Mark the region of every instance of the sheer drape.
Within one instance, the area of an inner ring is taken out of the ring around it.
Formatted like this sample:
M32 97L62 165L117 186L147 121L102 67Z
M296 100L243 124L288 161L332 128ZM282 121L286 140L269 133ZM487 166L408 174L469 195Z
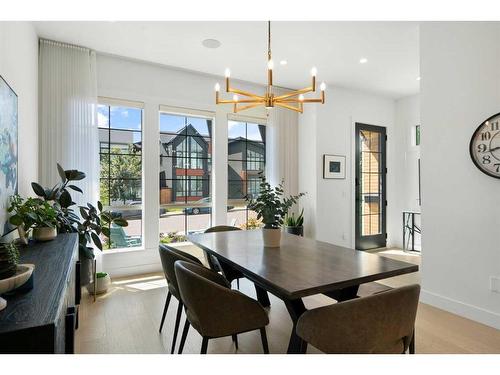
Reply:
M39 170L40 182L45 186L51 186L60 180L55 163L59 162L65 169L77 169L86 173L87 178L76 183L84 191L84 195L77 193L72 194L74 199L77 204L89 202L95 203L98 198L99 179L97 112L97 86L95 66L96 62L95 53L89 49L41 39L40 44L39 69L40 90L39 147Z
M298 194L298 113L286 109L278 108L273 108L269 113L268 122L266 130L267 145L266 146L267 177L271 185L276 185L283 179L285 194ZM277 89L275 94L280 95L286 91Z

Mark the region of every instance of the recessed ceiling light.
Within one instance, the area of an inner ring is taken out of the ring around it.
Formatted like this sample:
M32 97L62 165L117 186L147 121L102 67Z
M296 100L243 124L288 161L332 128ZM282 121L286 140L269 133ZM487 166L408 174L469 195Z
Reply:
M281 60L280 63L280 65L287 65L287 60Z
M202 41L202 44L204 47L214 49L220 47L221 43L219 40L213 39L206 39Z
M363 57L363 59L362 57L359 61L359 63L364 64L368 62L368 59Z
M415 79L418 81L422 80L421 79L421 77L419 76Z

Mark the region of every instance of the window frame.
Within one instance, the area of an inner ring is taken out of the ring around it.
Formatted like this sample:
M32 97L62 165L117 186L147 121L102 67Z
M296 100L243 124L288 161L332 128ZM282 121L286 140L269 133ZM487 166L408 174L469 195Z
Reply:
M228 164L232 161L237 162L241 162L242 166L242 170L246 173L249 171L255 172L262 170L267 178L267 140L268 136L267 127L267 119L265 118L241 115L229 114L228 113L226 126L228 131L225 144L228 148L228 151L226 157L226 161ZM237 122L245 124L245 149L240 160L236 159L231 159L229 154L229 126L230 122ZM262 143L264 146L264 158L248 158L248 124L256 125L265 127L265 135L262 142L254 141L257 143ZM241 223L248 226L249 212L248 206L244 198L242 199L230 199L230 183L235 180L230 180L229 173L225 182L227 186L226 207L226 219L229 212L227 208L231 206L244 205L246 208L233 208L231 212L241 211L245 211L245 223ZM247 176L242 180L248 191L249 186L255 184L255 176ZM253 165L257 163L264 167L256 170L247 168L249 164Z
M145 106L143 102L130 100L113 98L98 95L96 107L96 117L98 106L104 106L108 107L108 124L107 128L102 128L96 121L98 129L107 129L108 133L108 142L101 142L99 138L99 147L98 152L100 165L101 155L107 155L110 159L113 154L111 144L111 134L112 130L126 131L141 134L141 144L144 144ZM111 107L133 108L141 110L141 123L140 130L124 129L118 129L112 128L111 119ZM141 213L141 242L140 246L120 247L107 249L103 250L103 254L124 253L128 252L145 250L145 227L144 223L145 217L145 211L144 196L145 192L144 173L144 164L145 152L141 147L140 159L141 157L141 177L133 180L135 181L140 180L141 188L141 203L140 207ZM103 210L115 211L135 210L138 208L136 207L113 206L109 201L107 206L103 204ZM111 180L108 173L108 177L101 177L101 171L99 167L99 185L98 189L99 195L99 200L101 200L100 193L101 180ZM103 143L109 147L104 147L107 152L103 153Z
M198 118L206 120L211 120L211 127L209 136L201 135L200 137L189 135L181 142L186 142L188 149L184 150L181 157L176 156L177 151L173 151L171 157L173 166L177 167L180 158L182 166L188 167L179 169L189 169L204 170L206 165L207 171L210 171L209 178L204 178L204 176L190 176L186 175L181 178L172 175L172 179L165 179L165 181L175 181L175 185L179 181L183 181L184 191L187 197L198 197L197 201L191 201L185 200L184 203L170 204L162 204L159 199L159 207L158 226L160 227L161 211L172 207L186 209L207 207L210 211L209 216L209 226L213 225L214 217L214 202L215 182L213 176L213 160L214 132L216 117L215 112L199 110L188 108L160 105L158 111L158 134L160 142L162 134L174 134L167 132L161 132L161 118L162 114L186 117L187 118ZM198 154L203 153L203 149L196 140L196 138L210 139L209 156L201 156ZM192 141L196 142L199 151L194 159L197 164L195 169L191 164L192 150ZM188 217L193 215L183 212L184 222L184 236L189 230L189 222ZM203 197L203 181L209 180L208 189L209 197ZM162 172L161 167L158 171L158 180L161 185L161 180L160 176ZM194 189L193 186L200 183L197 182L201 180L201 190L198 188ZM206 198L209 198L209 203L204 202L202 203L197 202ZM188 243L187 239L186 241L175 242L176 245ZM163 157L160 150L159 154L161 166ZM202 168L200 168L198 163L202 163ZM191 195L194 191L197 195ZM158 233L162 233L161 228ZM175 194L179 193L175 190Z

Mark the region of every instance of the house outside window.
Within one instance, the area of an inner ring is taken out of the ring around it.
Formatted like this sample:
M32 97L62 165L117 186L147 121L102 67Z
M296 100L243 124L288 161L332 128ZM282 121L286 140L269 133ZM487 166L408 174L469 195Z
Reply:
M251 229L256 227L256 213L247 209L245 197L255 197L259 194L261 180L259 176L265 176L266 144L266 130L265 125L254 122L235 121L229 120L228 123L228 225L238 226L244 229Z
M185 242L185 236L190 233L202 232L210 226L212 221L211 180L212 131L213 116L200 116L199 113L191 114L188 109L185 113L176 111L171 113L167 107L160 111L160 170L159 174L160 194L160 242L165 243Z

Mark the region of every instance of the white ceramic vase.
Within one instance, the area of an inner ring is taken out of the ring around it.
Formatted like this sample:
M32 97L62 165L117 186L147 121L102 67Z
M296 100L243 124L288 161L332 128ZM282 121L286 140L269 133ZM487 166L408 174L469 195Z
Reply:
M109 287L111 284L111 280L109 274L107 274L103 277L96 278L96 284L95 293L96 295L105 293L108 291ZM88 293L92 295L94 294L94 281L87 286Z
M281 228L275 229L268 229L264 228L262 229L263 237L263 242L265 247L280 247L281 235Z
M55 239L57 235L57 230L56 228L48 227L35 227L37 228L33 228L33 238L37 241L47 241Z

